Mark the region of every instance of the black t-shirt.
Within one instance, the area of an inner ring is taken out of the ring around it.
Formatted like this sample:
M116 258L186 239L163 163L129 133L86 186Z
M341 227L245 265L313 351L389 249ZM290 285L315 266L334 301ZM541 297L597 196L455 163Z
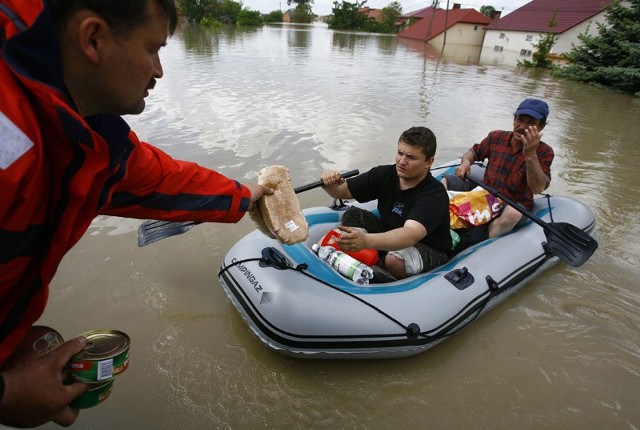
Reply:
M377 206L386 232L387 231L404 226L406 220L410 219L421 223L427 229L427 234L420 242L443 252L448 252L452 245L449 224L449 198L444 186L429 173L423 181L413 188L406 190L400 190L399 178L397 174L395 165L385 165L376 167L365 173L347 180L348 187L352 196L359 202L365 202L378 199Z

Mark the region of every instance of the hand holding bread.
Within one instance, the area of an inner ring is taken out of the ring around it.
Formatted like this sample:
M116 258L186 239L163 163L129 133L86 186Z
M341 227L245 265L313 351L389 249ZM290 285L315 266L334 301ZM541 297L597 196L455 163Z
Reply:
M250 215L261 232L286 244L294 244L306 240L308 236L308 224L301 210L297 197L290 181L288 168L276 165L266 167L259 172L258 179L258 184L273 190L271 194L265 193L257 200Z

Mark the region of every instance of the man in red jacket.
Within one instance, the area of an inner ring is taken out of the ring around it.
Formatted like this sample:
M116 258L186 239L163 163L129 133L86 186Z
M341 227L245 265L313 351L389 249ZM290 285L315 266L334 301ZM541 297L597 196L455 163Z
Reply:
M49 284L66 252L77 242L98 214L180 221L238 222L263 194L270 194L273 190L257 185L243 185L216 172L188 162L174 160L163 152L139 139L119 115L141 113L145 106L145 98L163 73L158 53L176 28L177 16L174 0L0 0L0 372L0 423L16 426L36 426L51 420L63 425L71 425L79 413L68 404L89 387L84 384L63 385L61 370L72 355L83 349L84 339L80 338L67 342L52 352L34 360L20 360L13 356L45 308ZM18 360L21 366L10 366Z

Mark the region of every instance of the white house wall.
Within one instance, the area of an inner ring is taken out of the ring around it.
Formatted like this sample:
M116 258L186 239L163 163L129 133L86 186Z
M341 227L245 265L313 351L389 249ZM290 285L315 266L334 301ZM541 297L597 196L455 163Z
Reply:
M578 36L586 32L591 35L594 35L598 33L598 28L597 23L604 24L606 23L605 16L606 16L604 12L595 16L591 19L582 23L581 24L570 29L559 35L558 39L552 50L553 53L565 53L571 51L572 47L572 44L579 45L579 41Z
M474 46L482 46L485 25L459 23L448 29L446 35L446 43ZM441 33L428 42L435 46L441 46L444 42L444 33Z
M535 32L531 32L500 30L487 30L482 45L483 50L522 52L531 52L535 50L534 44L538 43L540 39L544 34ZM596 34L598 30L596 23L605 23L605 14L604 12L560 34L551 52L557 54L569 52L572 48L572 44L579 45L578 35L588 31L589 34Z

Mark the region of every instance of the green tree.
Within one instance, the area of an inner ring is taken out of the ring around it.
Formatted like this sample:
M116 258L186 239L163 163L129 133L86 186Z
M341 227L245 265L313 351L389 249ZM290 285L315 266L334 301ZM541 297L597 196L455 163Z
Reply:
M598 24L598 35L590 35L585 32L579 36L580 45L576 46L566 55L569 65L556 71L555 74L569 79L583 81L597 85L640 95L640 0L614 0L605 7L606 13L606 25Z
M526 67L545 68L553 68L554 66L553 62L549 59L549 55L553 47L557 41L557 37L554 33L550 32L542 36L538 42L533 45L535 49L532 55L532 62L527 60L518 61L518 65ZM552 29L557 26L557 22L555 19L555 12L548 24L549 28Z
M287 5L296 4L296 6L291 16L292 22L301 23L308 23L312 21L314 17L311 6L313 4L313 0L287 0Z
M237 21L237 25L242 26L247 26L258 27L263 25L263 19L261 13L257 11L253 11L246 9L244 9L239 12Z
M271 12L264 18L264 22L267 23L278 23L283 22L284 19L283 12L279 10L276 10Z
M302 7L298 6L291 15L291 21L295 23L308 23L313 22L314 16L310 9L306 6Z
M178 4L181 12L188 20L205 25L236 24L243 9L242 3L232 0L179 0Z
M219 16L217 17L219 21L228 24L234 24L238 22L238 19L243 9L242 4L238 2L231 0L223 0L222 4L221 4Z
M387 30L386 33L396 32L396 27L395 25L399 17L402 13L402 7L396 0L381 10L381 15L382 20L381 24L383 28Z
M334 5L332 11L332 16L330 16L327 22L330 29L346 30L363 30L368 17L358 11L368 1L366 0L360 3L356 0L355 4L347 1L337 2L339 1L334 1Z
M296 7L303 6L308 6L310 7L312 3L313 5L313 0L287 0L287 4L290 6L293 2L294 3L298 6Z
M488 5L484 5L480 7L480 13L488 17L493 17L496 12L496 9L492 6Z
M365 14L358 11L366 4L367 0L360 2L353 3L346 1L339 2L334 0L333 14L326 20L330 29L362 31L381 33L395 33L397 29L395 24L402 12L402 7L396 0L381 10L381 21L379 22L369 17Z
M181 14L185 16L188 20L199 23L207 16L208 16L215 7L217 0L179 0L178 4Z

